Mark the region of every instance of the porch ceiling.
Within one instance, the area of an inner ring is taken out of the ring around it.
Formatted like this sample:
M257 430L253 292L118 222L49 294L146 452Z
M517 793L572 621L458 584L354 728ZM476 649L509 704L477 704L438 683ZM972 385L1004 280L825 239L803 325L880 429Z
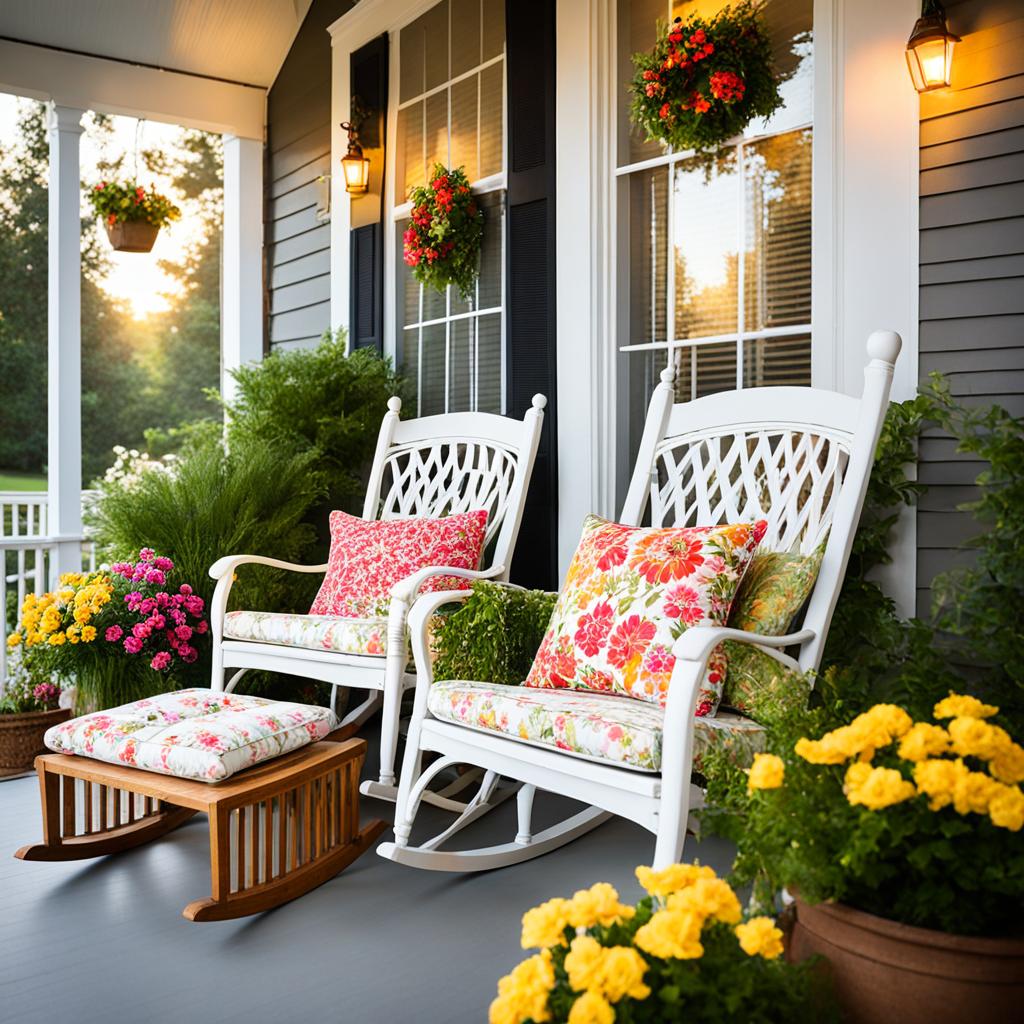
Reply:
M214 77L266 88L272 84L312 0L17 0L0 4L0 37Z

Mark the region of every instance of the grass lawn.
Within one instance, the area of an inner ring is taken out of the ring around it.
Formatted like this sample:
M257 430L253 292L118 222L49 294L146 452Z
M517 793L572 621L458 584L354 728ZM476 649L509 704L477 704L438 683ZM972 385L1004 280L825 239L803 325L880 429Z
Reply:
M45 491L47 487L47 479L45 475L24 473L15 471L0 470L0 491Z

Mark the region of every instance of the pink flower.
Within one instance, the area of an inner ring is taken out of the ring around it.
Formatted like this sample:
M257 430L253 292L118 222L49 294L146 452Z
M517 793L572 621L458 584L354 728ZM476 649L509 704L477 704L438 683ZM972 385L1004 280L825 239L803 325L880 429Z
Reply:
M186 620L185 613L176 608L168 612L171 621L172 620L179 625L185 624Z
M180 625L175 628L175 633L178 638L183 641L186 641L190 639L192 635L192 628L187 625Z
M170 600L169 595L164 591L160 591L155 595L155 599L159 608L166 608Z
M172 570L174 566L172 560L164 556L160 556L154 559L154 567L163 572L168 572Z
M171 663L171 656L167 651L162 651L155 654L150 663L151 668L158 671L166 669Z
M193 592L193 588L189 584L183 583L179 588L179 593L186 595L191 595Z
M154 614L147 620L147 624L154 630L160 630L164 628L166 624L166 621L164 616L160 614Z
M201 621L195 625L195 632L201 634L206 634L208 627L207 621Z
M136 638L143 639L149 637L152 631L151 627L146 623L138 623L132 627L132 633Z
M192 596L186 600L185 605L187 611L195 617L201 616L204 610L205 604L204 600L200 597L196 596Z
M139 559L144 562L152 562L155 556L153 549L148 548L144 548L139 551Z
M129 636L124 641L124 647L127 652L131 654L137 654L142 650L143 646L142 640L134 636Z
M196 662L198 655L198 651L193 647L186 644L182 644L179 649L179 654L183 661L190 664Z
M148 615L153 611L154 611L157 606L156 602L154 598L145 598L140 604L138 609L141 614Z
M112 625L105 630L105 638L107 642L116 642L121 639L123 632L122 626L116 625Z
M664 606L664 614L671 618L677 618L688 625L692 625L702 620L704 616L703 610L700 606L700 596L695 589L684 584L677 584L668 590Z
M165 583L166 579L165 573L157 569L153 568L147 570L145 576L146 581L158 585L162 585Z

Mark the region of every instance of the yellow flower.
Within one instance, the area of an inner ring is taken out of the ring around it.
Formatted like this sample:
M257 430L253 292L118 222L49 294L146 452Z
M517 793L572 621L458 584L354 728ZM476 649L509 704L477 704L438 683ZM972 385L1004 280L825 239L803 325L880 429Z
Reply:
M950 745L949 734L941 727L923 721L915 724L901 739L898 749L899 756L903 759L916 762L947 752Z
M577 998L570 1010L567 1019L567 1024L614 1024L615 1013L608 1001L598 994L594 992L587 991Z
M933 714L936 719L961 717L988 718L998 713L998 707L985 704L973 696L952 693L934 706Z
M757 753L754 758L752 765L748 772L748 790L759 790L780 788L783 784L785 765L781 758L773 754Z
M7 638L7 647L14 648L21 644L23 639L21 634L18 632L12 632Z
M954 791L958 781L968 770L961 760L927 759L916 764L913 771L914 780L920 792L929 797L929 806L931 810L936 811L952 803Z
M646 866L637 867L635 873L638 880L649 895L663 897L693 884L700 878L716 878L713 868L695 864L674 864L658 871Z
M998 751L989 765L990 772L997 778L1006 783L1018 783L1024 781L1024 748L1011 741L1005 748Z
M68 642L72 644L76 644L80 642L79 627L72 625L67 628L65 635Z
M737 925L734 930L743 951L750 956L759 955L767 959L775 959L783 953L782 932L770 917L762 916Z
M1017 833L1024 825L1024 795L1018 787L1006 786L990 801L988 810L991 822L995 825Z
M48 637L48 644L54 646L59 646L65 644L65 634L62 632L57 632Z
M918 794L914 784L904 779L899 770L872 766L863 762L856 762L848 768L845 778L844 790L851 805L862 805L872 810L879 810L907 800Z
M552 1019L548 1005L548 997L555 981L550 951L545 950L522 962L509 974L499 980L497 997L491 1004L489 1010L489 1024L521 1024L526 1019L542 1024Z
M600 978L603 961L603 948L597 940L586 934L573 939L569 952L566 956L564 964L571 987L577 991L600 987Z
M81 628L81 637L82 641L87 643L92 642L96 639L97 631L95 627L90 625L87 625Z
M635 913L634 908L619 902L617 890L608 883L597 883L588 889L577 891L568 905L568 923L576 928L589 928L599 924L607 926L632 917Z
M795 744L795 753L812 764L839 764L856 756L868 762L877 749L888 745L909 731L913 724L911 718L903 709L891 704L878 704L855 718L851 723L827 733L816 741L802 738Z
M626 996L644 1000L650 993L650 989L642 981L648 965L641 955L633 948L624 946L604 947L591 936L583 935L574 939L564 963L570 985L576 991L593 991L614 1004Z
M564 930L568 924L569 901L559 897L547 901L539 906L528 911L523 915L522 924L521 944L524 949L536 947L547 948L552 946L565 944Z
M1014 742L1008 733L1000 727L975 718L959 717L953 720L948 727L954 751L961 756L974 756L989 762L992 774L1004 782L1013 783L1024 780L1024 748Z
M694 914L703 921L713 919L728 924L734 924L742 918L741 909L738 899L730 886L723 879L700 879L691 886L668 897L667 908L672 911Z
M663 959L697 959L703 955L704 950L700 941L703 919L695 913L675 910L662 910L655 913L648 922L638 929L634 938L635 945L645 952Z

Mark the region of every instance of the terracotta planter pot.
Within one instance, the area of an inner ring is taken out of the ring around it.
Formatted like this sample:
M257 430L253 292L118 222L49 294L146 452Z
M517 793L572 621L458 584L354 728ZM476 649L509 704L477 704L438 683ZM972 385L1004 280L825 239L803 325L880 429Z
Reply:
M161 228L144 221L125 221L112 224L105 222L105 226L112 248L119 251L146 253L151 251Z
M15 774L32 769L35 755L45 752L43 736L50 727L68 719L72 713L68 708L59 708L53 710L12 714L0 714L0 776Z
M809 905L796 900L796 921L789 939L787 957L796 962L819 953L828 958L835 989L849 1024L873 1024L890 1021L906 1024L1003 1024L1016 1017L1024 1003L1024 939L994 939L957 936L900 924L837 904Z

